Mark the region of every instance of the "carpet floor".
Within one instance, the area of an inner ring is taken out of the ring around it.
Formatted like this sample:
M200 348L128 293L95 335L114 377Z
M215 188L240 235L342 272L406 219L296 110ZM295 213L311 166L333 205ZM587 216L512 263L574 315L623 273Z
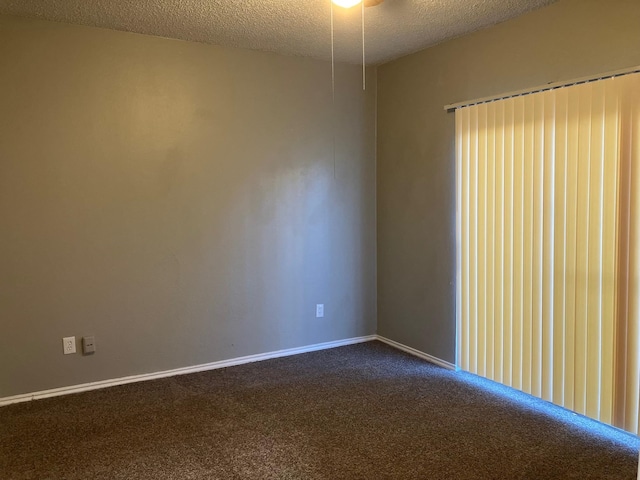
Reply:
M366 479L596 479L635 480L638 460L638 438L468 374L445 370L376 342L372 342L273 360L14 405L0 408L0 479L9 479Z

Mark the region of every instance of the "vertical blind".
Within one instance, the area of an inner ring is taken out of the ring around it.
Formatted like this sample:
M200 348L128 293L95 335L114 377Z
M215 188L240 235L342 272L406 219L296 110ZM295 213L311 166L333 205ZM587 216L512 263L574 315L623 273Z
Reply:
M532 394L604 422L638 433L640 390L640 74L634 74L456 109L457 171L457 268L458 363L461 368Z

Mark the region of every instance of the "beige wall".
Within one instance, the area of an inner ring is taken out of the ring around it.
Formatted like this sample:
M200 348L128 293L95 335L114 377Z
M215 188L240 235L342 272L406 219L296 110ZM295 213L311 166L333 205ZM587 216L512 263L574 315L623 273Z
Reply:
M495 27L456 39L380 67L378 71L378 161L377 175L378 249L378 333L450 362L455 361L455 257L454 114L443 112L443 106L452 103L605 72L640 64L640 0L562 0L557 3Z
M374 88L363 94L358 66L339 66L337 73L336 162L334 175L330 65L324 62L46 22L0 17L0 360L0 397L74 384L162 370L375 333L375 233ZM62 355L62 336L96 334L96 356ZM315 303L325 303L325 319L315 319Z

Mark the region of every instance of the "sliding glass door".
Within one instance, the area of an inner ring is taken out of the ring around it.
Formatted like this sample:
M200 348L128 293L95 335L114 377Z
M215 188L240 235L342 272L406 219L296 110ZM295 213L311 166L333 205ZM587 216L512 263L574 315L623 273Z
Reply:
M457 286L458 316L458 364L464 369L514 387L602 421L637 433L640 384L640 227L640 75L634 74L456 109L458 272Z

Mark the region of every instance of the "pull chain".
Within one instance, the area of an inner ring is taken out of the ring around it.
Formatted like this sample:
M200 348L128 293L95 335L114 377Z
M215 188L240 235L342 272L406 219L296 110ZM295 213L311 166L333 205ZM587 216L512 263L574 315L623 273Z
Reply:
M335 63L334 40L334 12L333 1L329 0L330 4L331 32L331 70L332 92L332 130L333 152L333 168L334 180L336 177L336 133L335 124L336 120L335 97Z
M361 9L362 31L362 71L363 87L363 91L366 90L366 74L365 51L365 1L363 0L361 4Z

